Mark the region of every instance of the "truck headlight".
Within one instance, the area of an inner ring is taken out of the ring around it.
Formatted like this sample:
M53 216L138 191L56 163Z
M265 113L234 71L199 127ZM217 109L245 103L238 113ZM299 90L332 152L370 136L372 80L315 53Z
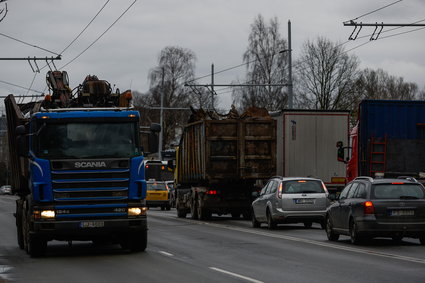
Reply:
M132 208L128 208L128 216L137 216L144 215L146 212L147 208L145 207L130 207Z
M41 218L44 219L50 219L55 218L55 211L53 210L42 210L40 213Z

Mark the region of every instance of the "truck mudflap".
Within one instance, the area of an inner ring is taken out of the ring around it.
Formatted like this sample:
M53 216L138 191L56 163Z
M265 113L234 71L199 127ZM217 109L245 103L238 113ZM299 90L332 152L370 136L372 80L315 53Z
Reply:
M67 241L76 240L92 240L99 237L114 238L118 239L124 235L140 232L147 231L147 218L145 217L130 219L98 219L84 220L62 221L37 221L33 223L33 229L30 233L46 240L63 240Z

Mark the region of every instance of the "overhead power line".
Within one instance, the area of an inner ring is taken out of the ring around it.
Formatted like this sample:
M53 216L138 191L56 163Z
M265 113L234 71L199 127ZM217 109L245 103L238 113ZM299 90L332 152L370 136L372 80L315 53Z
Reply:
M95 40L86 48L70 61L66 64L59 69L62 69L64 68L73 62L77 59L83 54L90 48L99 40L116 24L128 11L137 1L138 0L134 0L129 6L113 23Z
M22 86L12 83L1 80L0 79L0 83L1 83L12 86L23 89L28 90L28 89L33 92L37 92L38 93L43 94L43 92L36 90L26 87Z
M19 39L13 37L5 34L4 33L0 33L0 35L13 40L19 42L28 46L30 46L47 52L51 53L55 55L59 56L61 55L53 51L49 50L45 48L43 48L34 44L29 43Z
M76 37L64 48L60 54L62 54L78 39L87 29L97 17L102 11L110 1L111 0L107 0L96 14L90 21Z
M386 8L396 4L404 0L398 0L382 7L366 13L355 18L350 21L353 21L363 17L371 14Z

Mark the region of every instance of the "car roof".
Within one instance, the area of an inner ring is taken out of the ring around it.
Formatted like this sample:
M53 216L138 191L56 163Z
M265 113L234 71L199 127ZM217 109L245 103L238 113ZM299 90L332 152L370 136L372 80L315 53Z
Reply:
M359 177L353 180L354 181L364 181L369 182L375 184L382 184L399 183L416 184L420 184L417 180L412 177L389 178L379 178L363 177Z
M301 180L307 180L318 181L322 181L321 179L310 177L285 177L279 176L275 176L270 179L279 179L283 181Z

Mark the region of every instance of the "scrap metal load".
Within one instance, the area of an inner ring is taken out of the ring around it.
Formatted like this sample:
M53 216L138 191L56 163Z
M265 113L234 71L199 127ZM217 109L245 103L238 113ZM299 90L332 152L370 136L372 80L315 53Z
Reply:
M227 115L220 115L202 110L196 111L192 109L192 115L189 124L185 126L177 153L176 176L178 202L176 203L179 216L183 216L190 210L193 218L207 218L211 213L239 215L249 216L252 192L258 189L257 185L275 174L276 170L276 121L271 118L266 109L252 108L240 115L234 107Z
M50 90L52 91L52 95L47 95L43 104L44 108L96 107L129 107L132 97L130 89L120 94L119 88L113 93L110 83L104 80L99 80L97 76L91 75L86 76L85 81L77 87L74 96L69 86L69 82L67 72L55 71L49 71L46 76L46 80Z

